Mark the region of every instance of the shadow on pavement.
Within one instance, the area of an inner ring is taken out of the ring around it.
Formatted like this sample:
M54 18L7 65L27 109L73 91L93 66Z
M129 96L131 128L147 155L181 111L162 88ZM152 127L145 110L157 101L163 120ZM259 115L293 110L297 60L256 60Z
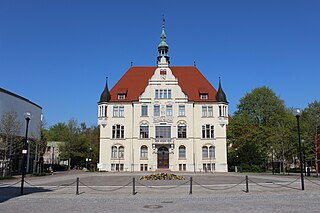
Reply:
M19 187L0 187L0 203L1 203L16 197L23 196L22 194L21 196L21 188ZM39 187L24 187L24 195L33 194L33 193L48 192L52 190L50 190Z

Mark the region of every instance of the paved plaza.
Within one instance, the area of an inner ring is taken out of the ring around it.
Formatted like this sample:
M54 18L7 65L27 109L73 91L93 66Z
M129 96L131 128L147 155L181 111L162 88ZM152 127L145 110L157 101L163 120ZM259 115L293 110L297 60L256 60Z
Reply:
M0 212L109 212L235 212L320 212L320 179L308 178L305 182L305 190L301 191L300 176L296 175L287 176L266 174L220 173L174 173L185 178L184 180L140 180L141 177L152 173L96 173L76 171L58 172L51 176L37 177L26 177L25 190L25 195L20 196L20 178L0 182ZM78 196L77 194L77 177L79 179ZM248 175L248 189L246 185L246 175ZM192 186L190 191L190 180L192 176Z

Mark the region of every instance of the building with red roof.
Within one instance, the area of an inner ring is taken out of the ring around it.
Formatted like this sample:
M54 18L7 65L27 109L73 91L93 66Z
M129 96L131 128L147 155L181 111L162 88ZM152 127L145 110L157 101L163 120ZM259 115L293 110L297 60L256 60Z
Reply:
M109 92L107 81L98 103L98 123L100 127L100 154L98 166L100 171L156 171L160 170L202 172L214 171L221 172L227 172L226 127L228 123L228 103L219 78L219 86L217 91L195 66L170 66L170 59L168 55L169 46L167 44L163 21L160 45L159 43L158 48L157 66L132 66L114 86Z

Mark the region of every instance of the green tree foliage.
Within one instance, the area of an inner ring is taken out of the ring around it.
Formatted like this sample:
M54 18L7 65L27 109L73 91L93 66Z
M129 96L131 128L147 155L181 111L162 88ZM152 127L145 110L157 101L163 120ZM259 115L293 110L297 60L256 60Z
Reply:
M290 133L290 129L293 124L292 113L288 110L286 108L282 100L268 87L261 87L253 90L241 99L238 105L238 109L235 113L229 126L228 135L228 141L233 145L229 150L229 164L240 166L245 170L250 171L261 171L265 169L267 164L275 153L281 154L279 147L284 145L284 141L289 144L290 137L285 135ZM279 133L279 127L280 125L283 129ZM287 150L292 149L291 145Z
M309 163L310 166L312 160L314 162L319 162L320 144L320 102L315 101L311 103L310 103L307 108L304 109L302 115L301 114L302 133L302 137L304 144L303 148L304 148L305 161ZM316 167L317 167L318 163L315 163ZM316 171L318 171L318 168L316 168Z
M64 123L57 123L49 128L47 137L48 141L67 141L68 139L69 132L68 131L68 126Z
M70 168L80 168L86 166L86 158L91 159L88 166L90 166L92 170L98 161L99 143L99 136L100 132L98 127L94 126L88 128L84 122L79 125L76 119L73 118L69 120L67 124L63 123L59 123L49 128L48 132L48 136L49 140L65 142L59 146L60 153L59 158L62 160L70 160Z

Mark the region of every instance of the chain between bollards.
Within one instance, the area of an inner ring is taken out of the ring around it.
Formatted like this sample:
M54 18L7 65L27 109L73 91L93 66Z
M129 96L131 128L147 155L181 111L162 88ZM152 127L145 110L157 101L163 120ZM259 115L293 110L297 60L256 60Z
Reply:
M79 177L77 177L76 186L76 195L79 195L79 184L80 180L79 182Z
M135 188L135 178L133 178L133 183L132 181L133 185L132 184L133 187L133 195L137 194L136 193Z
M247 174L245 179L246 181L246 191L244 192L248 193L249 191L248 181L248 177Z
M192 185L193 179L194 178L190 177L190 189L189 194L192 194Z

